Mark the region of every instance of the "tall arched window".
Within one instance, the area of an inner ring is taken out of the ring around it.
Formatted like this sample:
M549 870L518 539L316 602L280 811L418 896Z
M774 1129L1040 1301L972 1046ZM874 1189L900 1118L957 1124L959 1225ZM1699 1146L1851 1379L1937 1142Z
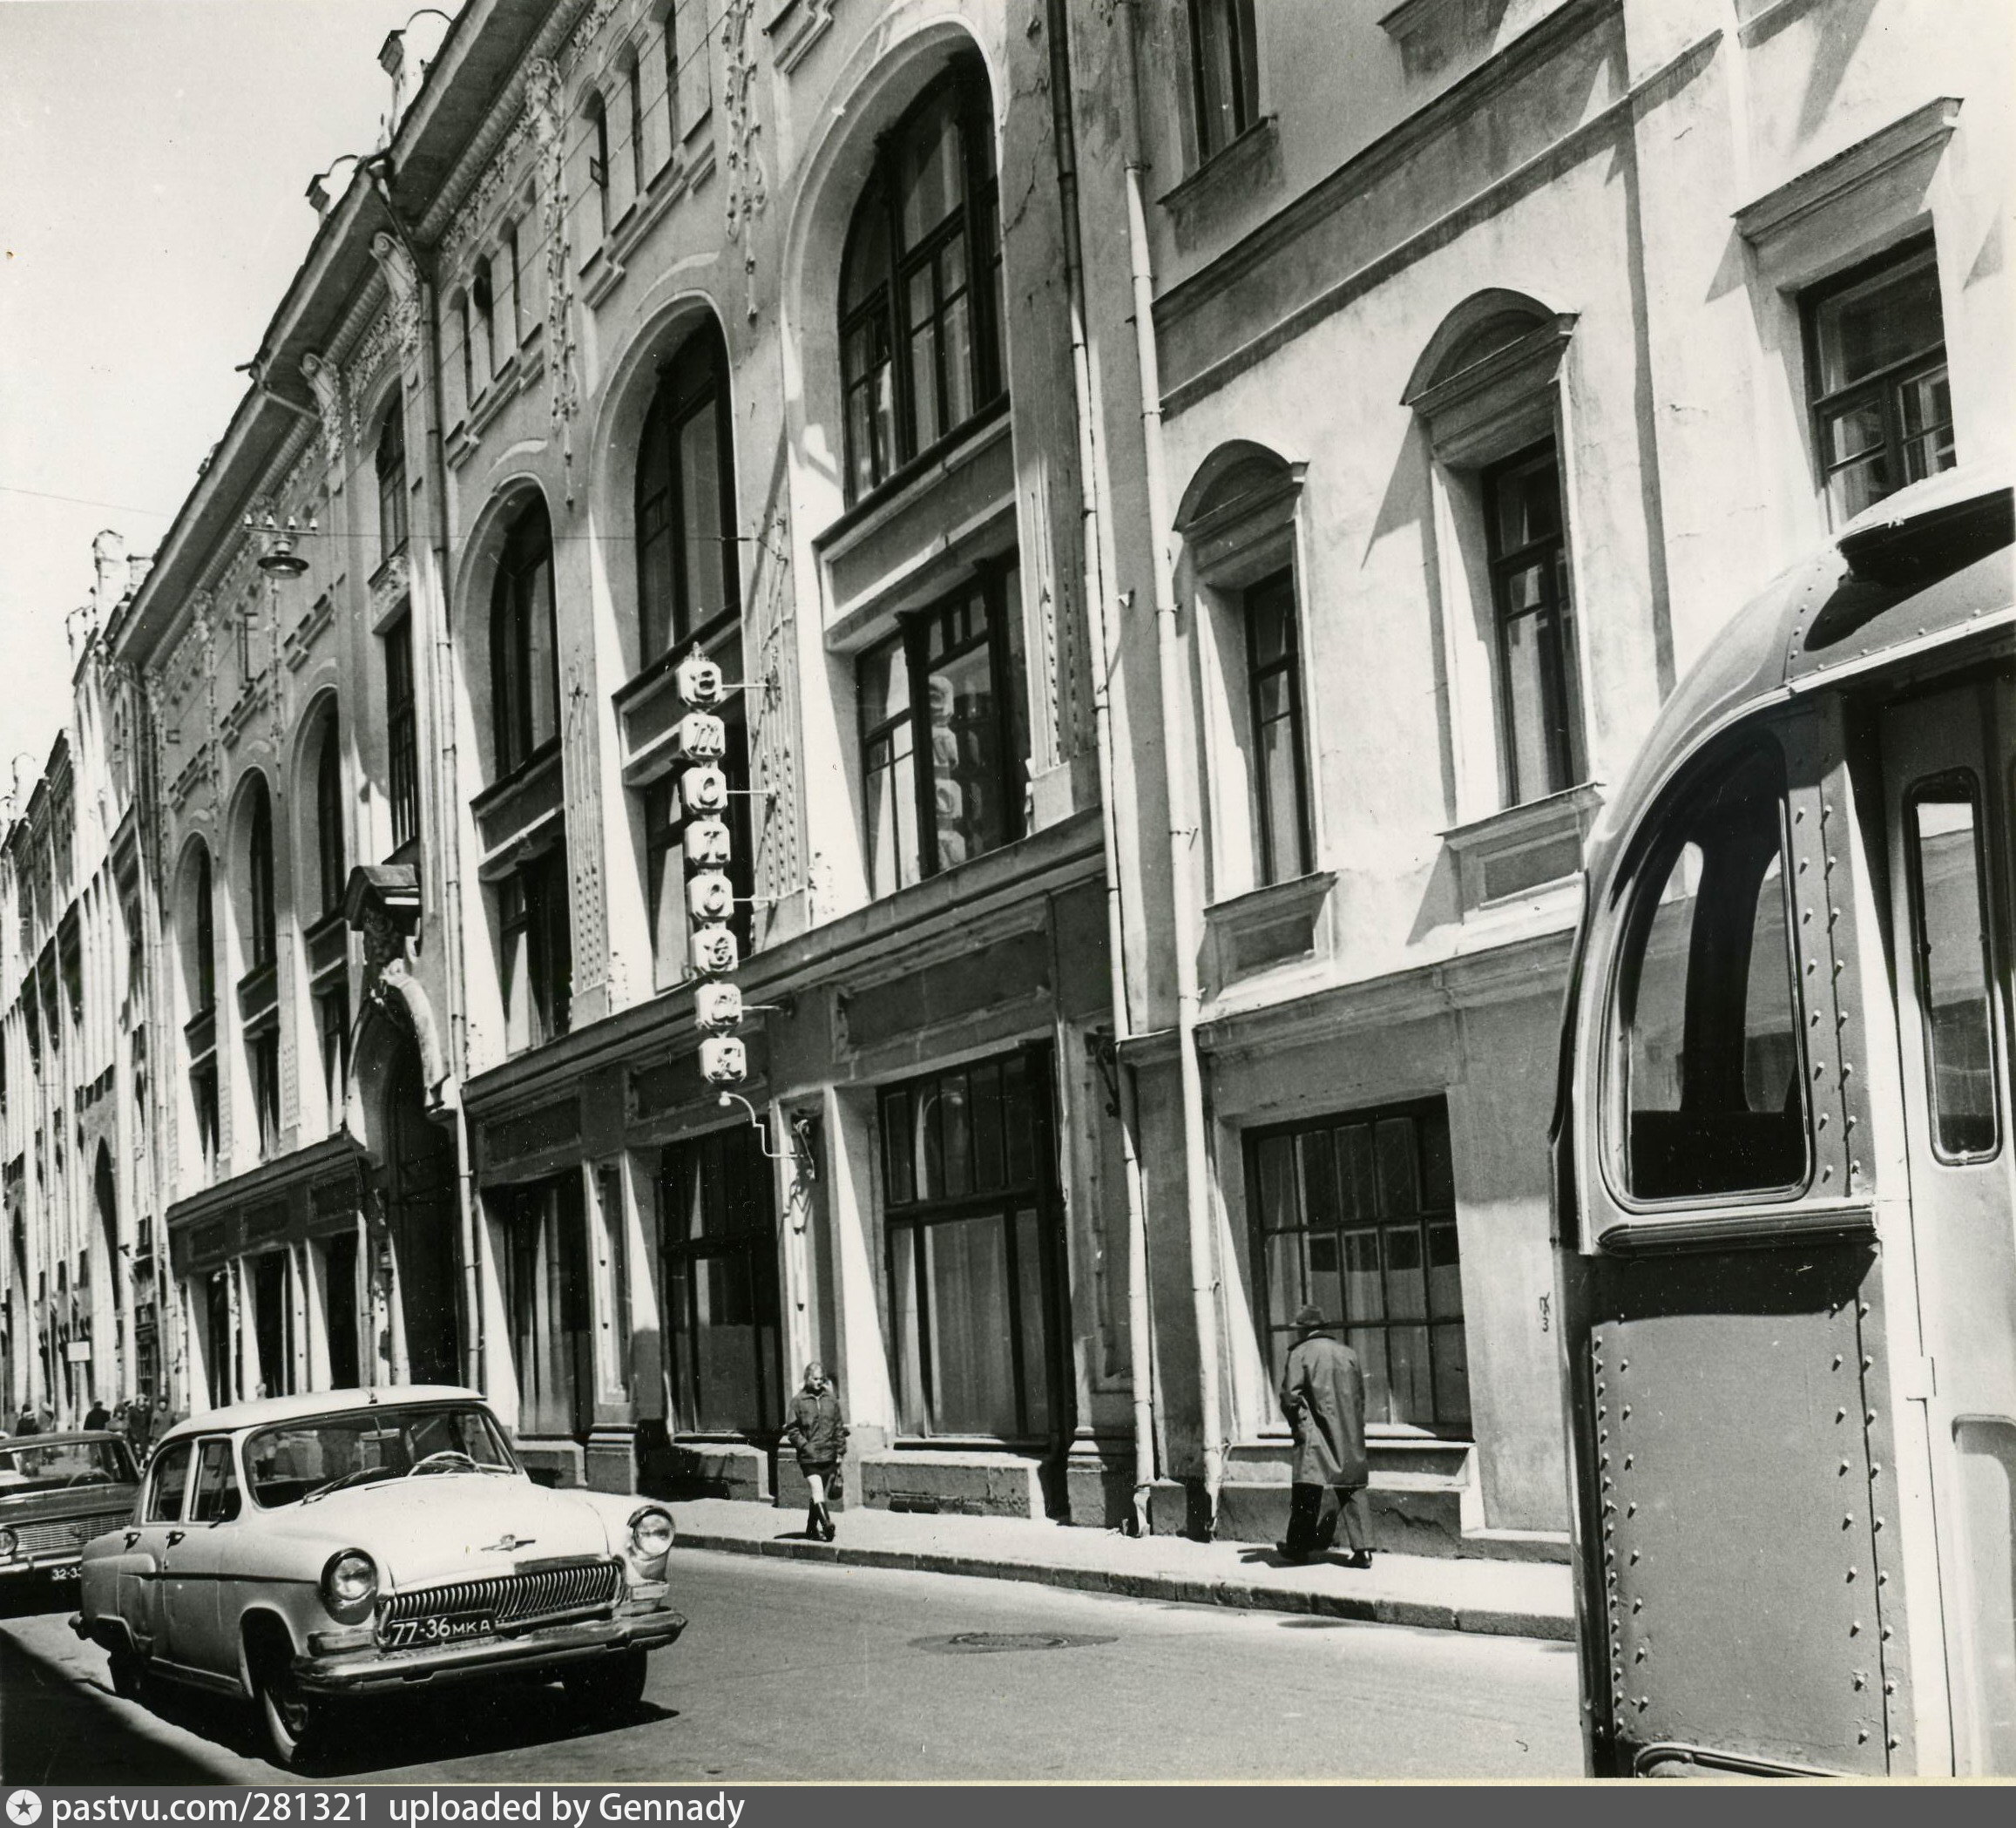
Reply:
M1001 240L988 85L978 58L962 55L930 89L881 145L875 173L856 207L841 271L840 328L849 499L856 500L994 400L1004 385L999 342Z
M645 424L639 451L635 503L641 667L710 625L739 611L732 450L724 344L718 327L711 321L687 337L665 367Z
M550 521L543 501L534 497L520 512L511 527L493 588L490 633L492 712L497 778L512 774L558 735L558 678Z
M208 849L199 844L193 890L193 921L194 960L192 1016L202 1016L215 1009L215 959L213 871Z
M407 504L408 498L403 396L396 394L386 415L377 446L375 461L378 491L381 563L404 547L408 536Z
M315 801L317 851L323 913L333 911L342 897L346 877L340 729L334 709L327 716L317 759Z
M276 931L272 817L270 800L262 778L256 778L251 790L247 856L247 945L248 970L270 965L274 961Z

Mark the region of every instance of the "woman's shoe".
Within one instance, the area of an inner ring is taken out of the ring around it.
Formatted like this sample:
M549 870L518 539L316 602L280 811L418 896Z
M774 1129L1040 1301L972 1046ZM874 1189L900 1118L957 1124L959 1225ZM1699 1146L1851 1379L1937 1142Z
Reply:
M836 1538L836 1528L829 1514L822 1518L822 1533L824 1542L832 1543Z

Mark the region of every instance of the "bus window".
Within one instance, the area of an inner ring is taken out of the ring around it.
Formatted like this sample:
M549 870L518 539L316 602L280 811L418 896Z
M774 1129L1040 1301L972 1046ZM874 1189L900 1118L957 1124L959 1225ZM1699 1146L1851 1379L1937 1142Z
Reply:
M1918 997L1925 1024L1929 1100L1936 1151L1942 1160L1979 1160L1993 1154L1999 1144L1976 784L1971 775L1954 774L1917 785L1907 801Z
M1792 1189L1805 1180L1807 1133L1781 831L1782 776L1774 758L1754 751L1683 805L1641 869L1619 974L1612 1050L1626 1188L1634 1198L1654 1201Z

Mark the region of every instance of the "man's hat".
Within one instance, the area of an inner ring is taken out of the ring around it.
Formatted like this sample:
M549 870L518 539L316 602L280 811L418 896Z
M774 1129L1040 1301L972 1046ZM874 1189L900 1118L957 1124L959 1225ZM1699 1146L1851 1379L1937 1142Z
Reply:
M1312 1304L1305 1304L1296 1312L1293 1324L1297 1329L1304 1330L1323 1330L1329 1324L1321 1309Z

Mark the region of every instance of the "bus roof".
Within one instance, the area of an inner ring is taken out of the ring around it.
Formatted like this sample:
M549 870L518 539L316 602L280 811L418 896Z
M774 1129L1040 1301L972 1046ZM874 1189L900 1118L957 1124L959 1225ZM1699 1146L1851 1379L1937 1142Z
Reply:
M1650 803L1690 757L1719 734L1772 706L1835 681L1966 640L2006 639L2016 627L2016 574L2012 565L2016 511L2007 467L1952 471L1888 497L1842 529L1831 543L1785 572L1731 619L1667 701L1617 793L1608 800L1589 837L1586 862L1593 887L1608 882L1617 848L1637 827Z

